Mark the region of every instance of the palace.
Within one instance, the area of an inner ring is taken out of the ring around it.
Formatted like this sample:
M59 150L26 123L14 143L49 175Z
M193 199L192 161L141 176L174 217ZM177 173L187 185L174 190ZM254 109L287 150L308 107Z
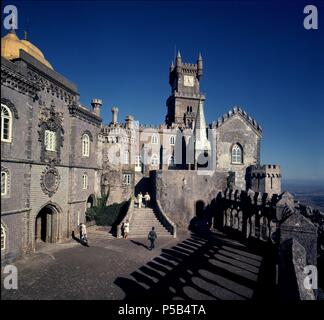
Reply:
M205 97L200 88L203 75L203 59L200 53L196 63L184 63L179 52L169 71L170 95L166 101L167 111L165 122L157 126L142 125L129 114L123 123L118 121L118 108L112 107L112 121L105 126L100 115L103 102L99 99L92 99L90 108L81 104L77 86L57 72L38 48L26 39L22 40L12 31L1 39L1 223L1 261L11 261L25 253L34 251L38 242L60 242L70 237L72 233L85 218L86 209L94 205L99 197L107 196L107 204L118 203L130 199L139 192L149 191L166 220L179 228L187 228L195 213L197 203L202 200L205 205L209 204L217 193L228 188L265 193L270 197L281 192L281 174L279 165L260 165L261 126L240 107L234 107L214 122L206 124L204 112Z

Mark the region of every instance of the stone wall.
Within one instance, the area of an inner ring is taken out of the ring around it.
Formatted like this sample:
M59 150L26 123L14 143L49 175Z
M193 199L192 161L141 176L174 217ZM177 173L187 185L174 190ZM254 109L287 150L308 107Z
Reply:
M153 200L160 200L162 208L165 213L172 221L176 223L178 227L187 229L191 221L196 215L196 203L199 201L203 201L205 206L209 205L216 196L219 191L223 190L226 186L226 181L227 173L215 172L211 175L200 175L197 171L177 170L172 170L170 171L151 171L150 179L151 178Z

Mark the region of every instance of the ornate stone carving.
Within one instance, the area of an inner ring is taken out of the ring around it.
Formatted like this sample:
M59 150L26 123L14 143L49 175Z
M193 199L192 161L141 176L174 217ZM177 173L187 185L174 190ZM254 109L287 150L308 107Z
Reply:
M55 163L53 162L52 161L51 165L47 166L43 172L42 172L40 185L41 184L42 191L46 194L50 196L48 197L52 197L53 193L54 195L58 189L60 181L60 176L58 171L55 167Z
M81 136L81 141L83 139L83 135L87 134L89 137L91 142L93 142L93 137L92 133L88 130L84 130Z
M40 98L39 103L41 107L39 114L39 128L38 132L39 136L39 140L41 143L41 151L40 160L44 162L49 162L54 161L58 164L60 162L61 148L63 145L64 138L63 119L63 112L56 112L54 103L53 99L50 107L48 107ZM46 150L45 141L45 130L55 131L56 135L56 151L50 151Z
M37 82L33 81L33 79L29 79L29 78L22 75L18 72L7 67L3 65L1 65L1 84L28 96L32 97L34 100L37 96L37 94L41 89Z
M72 103L74 99L74 95L70 90L63 88L65 87L62 88L58 85L52 83L52 82L41 75L31 70L28 70L27 74L27 78L37 84L43 91L46 90L46 92L50 93L60 99L68 103Z
M19 118L18 113L18 111L14 104L8 99L4 98L1 98L1 103L6 105L11 111L15 118L17 119Z
M70 113L72 117L76 117L83 120L83 121L87 121L89 123L94 124L99 127L102 121L101 118L96 115L89 110L83 107L80 107L77 103L73 102L68 106L69 110Z

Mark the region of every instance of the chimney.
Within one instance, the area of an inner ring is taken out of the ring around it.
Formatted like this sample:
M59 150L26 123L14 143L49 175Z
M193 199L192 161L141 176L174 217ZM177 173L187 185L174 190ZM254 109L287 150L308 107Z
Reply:
M117 123L117 119L118 111L119 111L117 107L112 107L111 112L112 110L112 124L116 124Z
M126 128L129 129L133 129L134 125L133 127L134 123L134 117L130 115L128 115L125 120L126 122Z
M102 104L102 100L100 99L98 99L94 98L93 100L92 98L91 104L93 109L93 113L97 115L99 117L100 117L100 113Z

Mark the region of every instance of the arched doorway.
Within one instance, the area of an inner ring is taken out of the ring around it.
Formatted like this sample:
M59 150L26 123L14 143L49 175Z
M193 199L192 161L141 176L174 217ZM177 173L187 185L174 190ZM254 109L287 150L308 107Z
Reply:
M50 205L47 205L41 209L37 215L35 221L35 242L42 242L53 243L57 241L58 237L58 212L54 206Z
M95 205L95 197L92 193L88 198L87 200L86 209L91 208Z

